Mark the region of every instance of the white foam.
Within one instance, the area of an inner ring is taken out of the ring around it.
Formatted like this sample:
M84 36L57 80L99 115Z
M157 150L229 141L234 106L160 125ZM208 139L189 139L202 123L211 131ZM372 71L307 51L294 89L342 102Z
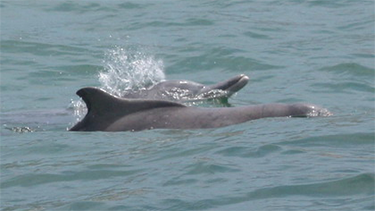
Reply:
M312 110L306 115L309 117L317 117L321 116L324 117L331 116L334 114L332 113L326 109L324 108L316 107L312 107Z
M98 74L99 81L103 89L116 96L122 96L124 92L135 91L147 88L165 79L163 60L158 60L142 51L122 48L121 47L117 47L107 52L104 61L104 70Z

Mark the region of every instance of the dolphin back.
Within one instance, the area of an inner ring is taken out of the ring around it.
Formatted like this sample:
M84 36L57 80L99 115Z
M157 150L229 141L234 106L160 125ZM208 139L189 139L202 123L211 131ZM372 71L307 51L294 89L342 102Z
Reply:
M86 87L78 90L76 94L82 98L85 103L88 110L87 113L83 119L70 129L70 131L84 131L105 130L110 124L118 119L130 114L138 112L156 108L169 107L187 107L184 105L179 103L167 101L159 100L153 100L129 99L119 98L112 95L108 93L101 89L92 87Z

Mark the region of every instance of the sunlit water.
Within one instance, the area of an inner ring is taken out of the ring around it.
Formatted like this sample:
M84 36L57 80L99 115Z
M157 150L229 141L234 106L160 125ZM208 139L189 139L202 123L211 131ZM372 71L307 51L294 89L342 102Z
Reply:
M1 1L1 41L0 45L1 55L1 166L1 210L341 210L374 210L374 173L374 105L375 101L374 90L374 1L166 1L133 1L125 2L96 0L75 2ZM162 80L183 79L205 84L212 84L243 73L250 77L249 84L229 100L229 105L209 104L195 104L190 106L241 106L250 104L307 102L320 105L332 112L333 116L321 118L268 118L222 128L203 130L152 130L137 132L108 133L104 132L80 133L66 131L84 115L84 105L75 94L78 89L89 86L100 87L117 96L123 92L146 88Z

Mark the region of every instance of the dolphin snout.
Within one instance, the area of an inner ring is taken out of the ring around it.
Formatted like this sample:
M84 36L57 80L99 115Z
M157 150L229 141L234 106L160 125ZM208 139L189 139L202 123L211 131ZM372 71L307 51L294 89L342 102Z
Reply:
M243 74L241 74L225 81L221 82L211 86L208 87L211 89L218 89L226 91L230 93L233 93L238 91L244 87L248 82L249 81L249 77Z

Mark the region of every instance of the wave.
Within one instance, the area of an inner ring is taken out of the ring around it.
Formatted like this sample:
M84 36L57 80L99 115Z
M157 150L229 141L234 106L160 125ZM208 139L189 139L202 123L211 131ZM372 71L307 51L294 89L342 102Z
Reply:
M169 205L168 210L173 210L178 207L184 207L190 210L195 210L203 207L207 208L211 208L226 206L233 204L245 203L251 201L252 205L257 200L268 199L277 200L277 198L286 198L291 196L312 197L321 200L328 200L333 198L361 195L357 197L365 197L365 198L374 194L374 174L368 173L363 173L352 177L340 179L334 181L310 184L290 185L263 188L235 196L229 197L217 196L220 198L214 199L203 199L189 202L175 199L168 199L164 201Z
M368 77L373 78L375 75L375 69L373 68L367 67L357 63L341 63L336 65L324 67L320 69L320 71L329 72L331 72L335 74L347 76L352 77L352 76L359 77L363 77L367 78Z

